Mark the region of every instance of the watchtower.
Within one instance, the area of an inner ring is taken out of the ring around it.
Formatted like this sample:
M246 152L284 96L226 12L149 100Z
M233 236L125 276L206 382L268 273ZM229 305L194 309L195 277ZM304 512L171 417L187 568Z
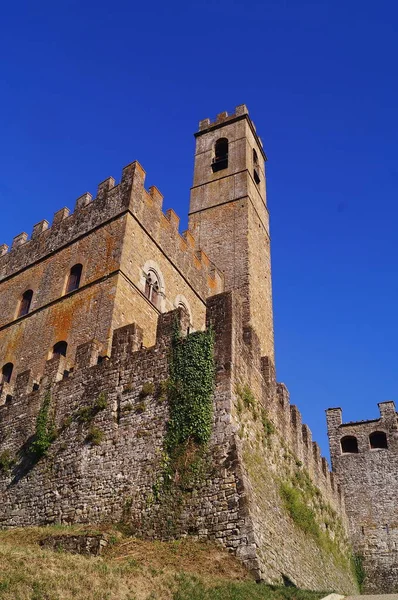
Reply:
M274 361L274 348L269 225L269 216L266 198L265 154L259 137L245 105L239 105L232 116L225 112L218 115L215 123L206 118L199 123L199 131L195 134L196 144L193 185L191 189L189 227L195 237L199 248L203 250L225 275L225 290L239 289L244 302L244 323L253 327L260 339L261 353Z

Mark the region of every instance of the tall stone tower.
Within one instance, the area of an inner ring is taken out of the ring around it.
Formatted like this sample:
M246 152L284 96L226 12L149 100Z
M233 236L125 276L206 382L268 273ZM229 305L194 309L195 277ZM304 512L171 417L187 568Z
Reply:
M254 328L260 340L262 354L274 361L274 348L269 223L266 195L265 162L266 158L262 145L245 105L239 105L234 114L220 113L214 123L207 119L200 122L196 138L196 145L193 186L191 190L189 221L189 228L194 235L199 246L225 274L225 290L239 289L244 301L244 323Z

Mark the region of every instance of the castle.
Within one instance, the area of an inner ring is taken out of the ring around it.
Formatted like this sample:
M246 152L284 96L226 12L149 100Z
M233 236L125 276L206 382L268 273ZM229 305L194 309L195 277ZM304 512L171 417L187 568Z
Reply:
M34 226L30 239L25 232L15 236L11 248L0 246L0 455L0 527L69 523L123 522L134 535L163 539L188 535L217 541L236 554L257 580L323 590L356 591L359 559L353 560L353 551L361 554L369 577L364 583L391 592L398 587L394 509L397 418L392 403L382 404L382 422L342 425L339 409L328 411L333 473L295 406L290 404L288 390L275 377L269 225L264 148L244 104L232 115L221 113L213 123L207 118L198 125L188 230L180 236L178 216L172 210L162 213L162 195L156 187L144 189L145 172L137 161L124 168L118 185L112 177L99 184L95 200L87 193L77 199L72 215L66 207L55 213L51 226L44 220ZM354 434L360 442L354 451ZM391 573L384 583L386 568Z

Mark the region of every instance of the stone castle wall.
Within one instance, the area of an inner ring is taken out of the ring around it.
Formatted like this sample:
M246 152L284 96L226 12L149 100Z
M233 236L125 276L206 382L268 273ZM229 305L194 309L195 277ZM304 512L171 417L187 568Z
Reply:
M123 170L121 181L117 186L111 177L99 185L96 200L87 193L77 200L75 210L71 215L66 207L56 213L51 228L45 220L36 225L29 240L25 233L17 235L10 250L3 244L0 251L0 367L9 362L14 364L14 376L30 367L34 381L39 381L53 345L60 340L68 342L68 355L73 357L78 346L95 337L102 346L102 354L109 354L113 330L135 320L144 330L144 346L154 345L156 335L156 326L159 313L173 309L181 302L187 305L191 315L191 326L200 329L204 327L206 297L223 289L223 280L221 275L203 252L197 252L194 239L188 231L181 236L178 231L179 219L172 210L162 213L162 196L154 186L147 192L144 187L145 174L139 163L132 163ZM153 263L162 276L162 307L155 307L145 296L144 267ZM72 266L79 263L84 265L79 289L65 294L68 275ZM18 309L23 293L29 289L34 292L29 314L18 317Z
M333 469L342 488L350 527L351 536L356 552L362 557L366 576L364 583L364 590L369 593L373 592L398 593L398 517L397 508L398 486L397 476L398 470L398 421L394 402L384 402L379 404L381 418L370 421L343 423L341 408L327 410L328 429ZM387 448L372 448L369 436L375 432L382 432L386 434ZM340 441L348 436L357 440L357 451L343 452Z
M308 428L302 428L298 411L289 405L286 388L276 383L268 359L260 359L258 340L250 328L242 329L242 302L234 293L225 293L208 299L207 322L214 328L216 369L213 428L209 449L210 469L198 488L187 490L178 505L162 505L162 499L154 501L153 490L162 468L163 445L169 413L168 402L164 395L164 383L169 377L170 348L176 317L180 320L182 332L188 331L189 317L182 309L159 316L156 345L148 349L142 348L143 331L135 325L128 325L114 332L111 357L97 365L99 347L95 341L81 345L77 350L72 372L66 377L64 356L48 361L39 389L32 391L32 376L29 371L19 374L5 404L0 407L0 460L4 460L4 452L15 461L8 472L4 467L0 472L0 525L4 527L63 522L125 522L136 535L158 538L190 534L202 539L217 540L236 554L256 577L271 582L290 581L301 587L353 591L355 586L349 563L341 498L317 445L312 444ZM336 546L321 545L321 539L303 531L288 512L280 492L280 481L291 481L297 472L308 473L318 499L308 498L315 519L322 525L327 514L342 522L340 530L328 524ZM45 456L33 464L27 451L35 431L37 415L44 401L49 400L58 435ZM243 399L241 389L250 389L254 398L248 403ZM103 435L97 446L90 437L93 428ZM264 439L264 424L269 419L274 424Z

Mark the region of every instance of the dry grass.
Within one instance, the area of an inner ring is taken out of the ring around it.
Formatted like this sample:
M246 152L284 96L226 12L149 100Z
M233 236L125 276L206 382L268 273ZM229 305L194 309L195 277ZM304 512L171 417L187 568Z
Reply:
M213 544L196 543L190 540L170 542L150 542L125 537L115 530L103 528L110 536L111 543L101 557L88 557L43 549L38 544L40 539L50 534L96 532L101 529L81 527L18 528L0 532L0 598L6 600L66 600L73 599L96 600L124 600L171 599L178 586L176 575L182 572L206 576L206 580L215 584L221 579L236 580L247 579L247 574L239 563L229 554Z
M55 527L0 530L0 599L6 600L220 600L315 600L323 595L295 591L290 588L272 589L264 585L256 585L236 559L218 546L210 543L198 543L188 539L171 542L145 541L125 536L113 528L78 527ZM40 539L52 535L70 533L97 533L101 531L108 532L110 543L101 557L88 557L44 549L39 544Z

